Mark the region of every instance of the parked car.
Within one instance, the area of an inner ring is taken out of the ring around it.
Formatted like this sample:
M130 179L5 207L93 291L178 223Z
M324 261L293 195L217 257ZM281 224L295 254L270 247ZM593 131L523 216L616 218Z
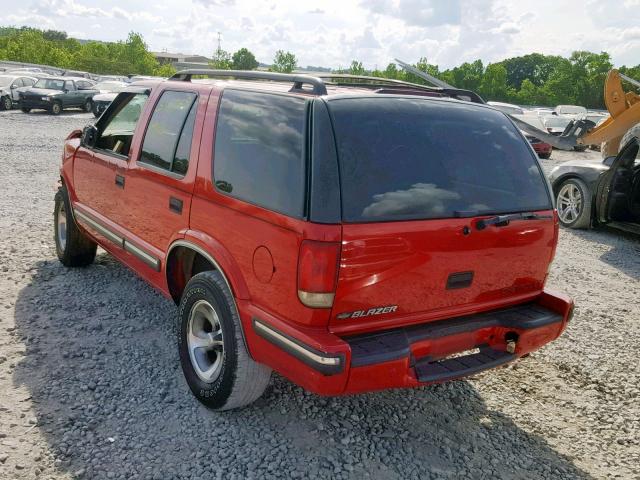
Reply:
M9 110L13 108L13 106L18 104L19 98L19 92L25 88L23 87L28 87L32 86L36 83L37 79L29 76L9 74L2 74L0 77L0 110Z
M539 158L546 159L550 159L552 152L552 146L538 138L524 132L523 133L534 149ZM524 113L526 114L519 115L513 114L514 117L526 122L538 129L543 131L545 130L545 126L540 117L532 113Z
M95 117L98 118L115 98L119 92L129 85L125 82L113 81L105 81L98 83L93 87L101 93L94 96L92 100L93 102L93 112Z
M62 73L62 76L66 77L83 78L93 81L93 75L87 72L70 70L67 70Z
M487 104L507 114L522 115L524 114L524 110L520 107L516 105L511 104L502 102L488 101Z
M458 378L510 362L559 337L571 316L573 304L569 297L546 290L544 285L558 239L558 225L548 184L533 150L506 115L485 105L424 96L428 87L404 86L395 95L326 83L315 77L257 72L233 72L235 80L190 82L192 73L180 73L172 80L133 86L120 93L96 123L71 133L64 144L60 189L55 196L54 231L57 256L66 267L90 265L98 244L179 305L178 350L184 375L194 395L209 408L222 410L240 407L257 399L267 386L272 369L314 393L336 395L399 387L414 387ZM193 75L222 76L218 71L198 71Z
M559 136L563 133L566 128L574 119L571 115L552 115L543 118L543 123L547 131L553 135ZM585 145L577 145L572 148L576 151L582 151L586 150L587 146Z
M574 116L587 114L587 110L585 107L574 105L559 105L555 107L554 112L558 115L565 115Z
M572 228L585 228L604 224L634 233L640 233L640 158L638 158L638 148L640 136L640 125L637 125L623 136L621 143L622 147L617 157L610 157L602 161L572 161L561 164L551 171L550 179L556 200L557 209L561 225Z
M93 111L93 103L92 98L99 92L93 89L93 83L83 78L55 77L46 77L38 80L33 87L31 87L20 93L19 103L23 112L27 113L34 109L43 109L54 115L60 114L64 109L71 108L80 108L87 112Z

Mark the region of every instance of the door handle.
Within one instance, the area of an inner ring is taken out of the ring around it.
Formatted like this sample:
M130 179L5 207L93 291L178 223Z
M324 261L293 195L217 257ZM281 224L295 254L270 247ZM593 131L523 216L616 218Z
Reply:
M125 182L125 177L120 175L116 174L115 178L115 182L116 186L120 188L124 188Z
M181 214L183 205L183 201L174 197L170 197L169 200L169 209L174 212L180 214Z

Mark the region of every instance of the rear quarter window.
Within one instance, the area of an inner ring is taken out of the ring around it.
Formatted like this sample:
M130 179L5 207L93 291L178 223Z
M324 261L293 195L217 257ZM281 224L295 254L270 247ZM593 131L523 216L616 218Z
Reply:
M216 188L221 192L264 208L299 218L304 215L305 181L305 160L304 135L306 120L306 100L299 97L228 89L223 92L218 115L215 142L213 177Z
M336 99L328 102L333 120L340 166L343 220L350 222L364 222L445 218L549 209L552 205L541 170L526 141L503 113L485 107L426 99L379 97L380 98Z

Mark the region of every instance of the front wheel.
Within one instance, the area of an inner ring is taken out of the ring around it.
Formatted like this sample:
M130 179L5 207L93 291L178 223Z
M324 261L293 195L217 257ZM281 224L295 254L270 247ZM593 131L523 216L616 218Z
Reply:
M191 278L184 291L180 305L179 314L178 346L182 369L189 387L198 400L209 408L220 411L244 407L259 398L267 387L270 377L271 369L252 360L245 346L241 323L232 294L219 271L206 271L198 274Z
M9 110L13 107L13 103L11 98L8 96L7 96L2 99L1 105L4 110Z
M86 266L92 263L96 255L97 245L80 230L76 224L71 211L71 207L66 188L62 186L55 195L54 220L54 236L56 251L58 258L62 264L68 267L81 267Z
M556 199L556 205L560 223L565 227L578 229L589 227L591 218L591 193L585 183L581 180L577 178L572 178L565 181L560 185Z
M54 102L50 108L50 113L54 115L59 115L62 111L62 105L58 102Z

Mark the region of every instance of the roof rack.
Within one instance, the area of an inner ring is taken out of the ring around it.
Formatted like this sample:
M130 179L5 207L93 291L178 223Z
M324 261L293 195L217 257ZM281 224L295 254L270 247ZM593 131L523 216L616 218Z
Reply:
M230 78L252 80L264 80L278 82L293 82L292 90L303 90L302 86L305 84L313 86L312 93L316 95L326 95L327 91L323 80L317 77L308 75L278 73L272 72L252 71L230 70L200 69L186 69L178 72L168 79L170 80L183 81L191 81L193 75L199 75L206 76L210 78Z
M395 88L424 90L428 91L437 92L441 88L417 84L400 80L379 77L342 74L322 73L317 76L326 83L342 86L359 86L365 88Z

